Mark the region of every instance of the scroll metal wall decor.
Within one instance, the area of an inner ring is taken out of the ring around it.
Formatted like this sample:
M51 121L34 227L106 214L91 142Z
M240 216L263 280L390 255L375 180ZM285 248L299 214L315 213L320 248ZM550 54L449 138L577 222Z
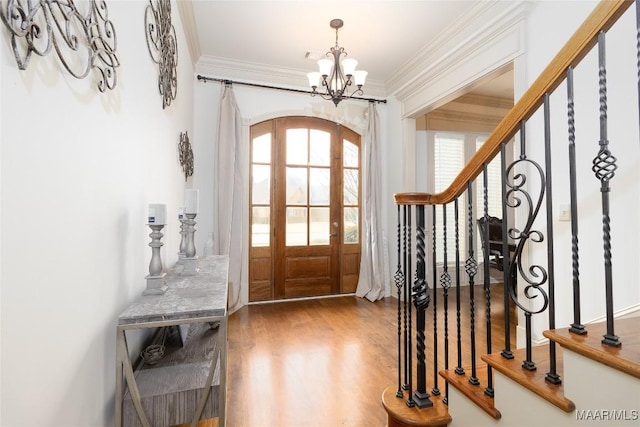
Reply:
M75 78L84 79L92 69L98 70L100 77L97 86L101 93L116 87L116 69L120 64L116 56L116 36L113 24L108 18L107 6L105 0L91 0L87 2L89 9L85 16L79 11L73 0L1 0L0 18L10 33L11 44L19 69L26 70L32 53L42 56L47 55L53 47L64 68Z
M185 132L180 134L180 141L178 146L179 152L179 160L184 172L185 177L185 181L187 181L188 177L193 175L194 167L194 158L192 148L189 139L188 134L185 130Z
M172 100L175 100L177 91L177 67L178 61L177 40L175 30L171 22L171 7L170 0L150 0L145 12L145 30L148 48L152 59L159 67L158 85L160 94L163 100L163 109L170 105Z

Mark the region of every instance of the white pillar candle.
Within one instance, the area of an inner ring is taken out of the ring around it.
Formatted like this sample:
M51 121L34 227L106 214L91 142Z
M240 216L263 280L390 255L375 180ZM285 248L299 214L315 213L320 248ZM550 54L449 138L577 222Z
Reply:
M149 204L148 215L148 224L161 225L166 225L166 204Z
M178 220L181 220L185 219L185 207L179 207L178 210L178 217L177 215Z
M195 189L185 189L185 213L192 214L197 214L199 207L199 190Z

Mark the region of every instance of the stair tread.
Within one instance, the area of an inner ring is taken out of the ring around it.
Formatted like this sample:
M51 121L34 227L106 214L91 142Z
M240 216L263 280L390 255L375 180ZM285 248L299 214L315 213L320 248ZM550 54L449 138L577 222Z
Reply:
M564 348L571 350L588 358L599 362L640 379L640 317L625 319L616 319L614 332L618 335L622 344L619 348L602 344L602 338L606 331L606 322L586 325L588 333L584 335L579 335L569 332L569 328L551 330L543 332L544 336L557 343Z
M482 360L499 372L525 387L559 408L566 412L572 412L576 409L574 402L565 397L563 384L551 384L545 380L546 375L549 370L549 345L540 345L532 348L532 359L535 363L537 368L534 372L522 368L522 363L526 358L526 349L521 349L513 350L514 359L505 359L500 353L496 353L481 356ZM557 372L562 379L562 351L556 351L557 360Z
M390 386L385 389L382 396L382 403L390 418L390 425L430 427L445 426L450 423L452 419L448 412L448 407L442 400L442 396L428 396L433 403L432 407L422 409L415 407L408 407L405 403L408 397L406 391L403 392L403 398L396 397L396 392L397 388Z
M480 380L480 384L476 385L469 383L469 379L471 375L471 367L465 367L465 373L460 375L455 372L455 369L443 370L439 372L439 375L446 380L449 385L453 386L489 415L495 419L501 419L501 412L495 408L494 402L494 398L487 396L484 392L487 385L486 381L488 369L484 364L476 367L476 377Z

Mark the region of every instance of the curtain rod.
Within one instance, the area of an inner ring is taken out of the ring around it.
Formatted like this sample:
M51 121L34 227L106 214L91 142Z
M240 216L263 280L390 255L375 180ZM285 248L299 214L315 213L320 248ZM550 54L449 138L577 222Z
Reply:
M313 95L320 95L319 93L315 93L311 91L307 91L303 90L288 88L265 85L250 83L246 82L234 81L227 79L223 79L208 77L200 75L197 75L197 80L202 81L205 83L208 81L214 81L223 82L226 84L236 84L249 86L270 89L278 90L301 93ZM387 99L380 99L360 97L351 97L346 99L362 100L364 101L382 103L387 103Z

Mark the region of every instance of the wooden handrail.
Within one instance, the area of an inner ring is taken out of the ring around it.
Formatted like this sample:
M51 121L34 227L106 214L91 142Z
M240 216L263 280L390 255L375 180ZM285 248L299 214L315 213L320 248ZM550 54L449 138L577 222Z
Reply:
M530 118L541 105L545 94L553 92L565 78L567 69L571 66L575 67L596 44L598 35L602 31L607 31L632 4L634 0L601 0L593 11L514 106L497 126L487 139L457 176L448 188L438 194L420 193L398 193L394 195L396 204L402 205L421 204L445 204L451 202L465 191L467 187L467 183L473 180L482 172L483 164L488 163L495 157L500 150L501 144L510 140L518 131L521 122Z

